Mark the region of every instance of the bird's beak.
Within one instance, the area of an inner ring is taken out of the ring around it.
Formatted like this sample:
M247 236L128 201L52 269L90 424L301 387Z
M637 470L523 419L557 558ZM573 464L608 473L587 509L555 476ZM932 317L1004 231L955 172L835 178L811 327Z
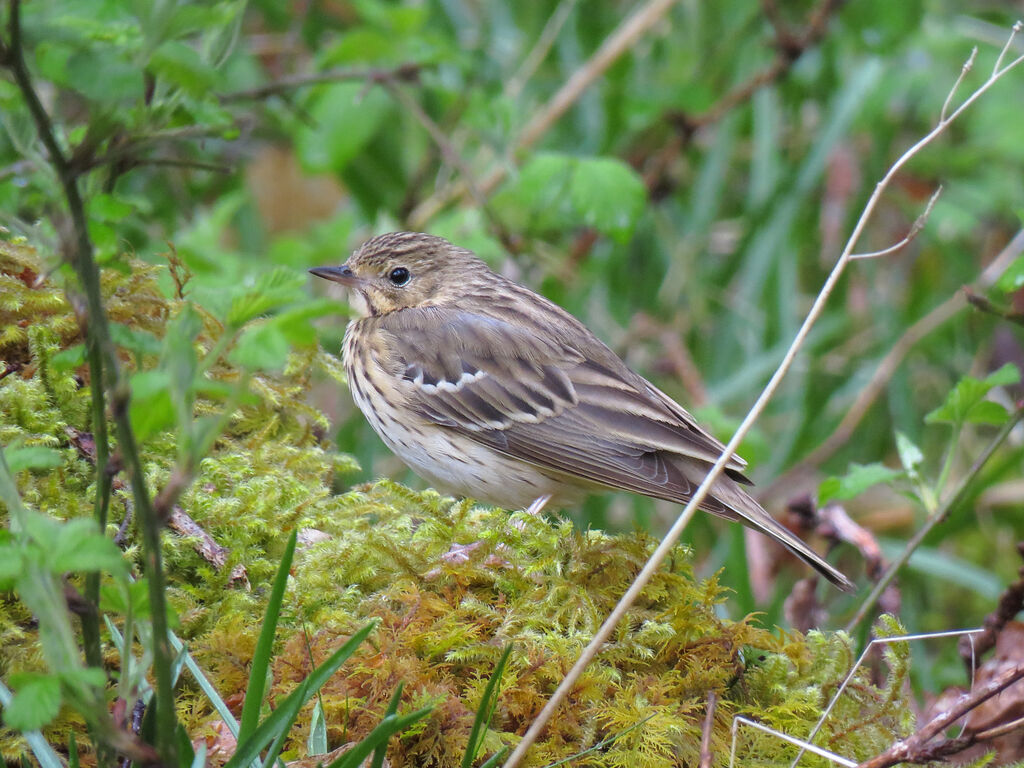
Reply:
M338 267L318 267L307 270L315 276L339 283L348 287L357 287L362 281L346 264Z

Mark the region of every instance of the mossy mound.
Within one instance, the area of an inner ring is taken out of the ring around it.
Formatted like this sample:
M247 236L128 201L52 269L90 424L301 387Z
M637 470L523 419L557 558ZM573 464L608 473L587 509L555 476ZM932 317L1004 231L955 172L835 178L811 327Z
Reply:
M331 489L355 463L326 443L326 419L304 400L316 370L339 377L335 359L313 347L294 351L282 373L251 378L252 397L237 408L179 504L224 551L214 563L195 537L164 536L170 598L179 618L177 629L226 701L239 706L263 612L264 596L289 531L303 532L281 621L271 698L288 693L316 663L372 618L380 621L370 639L321 692L330 748L360 738L379 722L396 687L403 682L402 711L432 704L432 714L390 744L389 757L393 766L452 766L460 764L481 694L506 643L514 644L484 754L516 741L655 547L647 536L575 531L568 522L485 508L384 482L338 495ZM769 632L750 620L724 621L715 608L728 596L715 580L695 580L688 551L680 547L650 584L528 756L527 764L540 766L616 738L573 764L611 766L697 765L708 692L718 693L712 744L716 765L727 764L734 716L741 714L794 735L807 734L852 664L850 641L840 634ZM0 249L0 370L12 369L0 382L0 444L51 448L57 458L49 469L20 471L17 481L27 504L60 518L91 515L94 468L88 452L88 377L75 350L80 341L74 314L58 287L36 279L44 271L28 248L1 244ZM816 742L852 759L867 759L912 725L903 697L907 656L891 655L889 678L881 688L858 676ZM186 303L159 290L159 268L136 264L130 272L105 272L104 287L119 324L158 337ZM0 675L41 665L30 617L10 594L0 602ZM187 675L179 685L179 716L194 739L207 734L217 716ZM785 765L794 750L773 737L743 730L739 744L742 765ZM162 432L141 446L151 490L163 486L177 460L175 439ZM129 508L129 490L117 482L108 533L113 537ZM205 353L224 330L211 315L200 311L205 325L195 344ZM25 745L14 733L0 730L0 752L7 761L19 759ZM303 715L287 749L292 758L304 756L309 717ZM46 732L60 746L78 722L67 714ZM239 371L219 361L208 374L216 380L237 381ZM145 369L154 359L139 350L123 354L126 366ZM128 558L137 556L130 525L125 532ZM220 403L200 400L198 409L216 410Z

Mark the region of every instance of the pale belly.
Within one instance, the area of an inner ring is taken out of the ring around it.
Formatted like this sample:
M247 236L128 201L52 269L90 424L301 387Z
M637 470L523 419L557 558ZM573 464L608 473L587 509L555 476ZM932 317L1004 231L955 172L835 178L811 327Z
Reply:
M566 506L577 502L587 493L584 489L524 462L507 457L445 427L400 418L368 379L347 365L352 398L380 438L407 466L441 492L470 498L509 509L524 509L541 496L550 495L552 506Z

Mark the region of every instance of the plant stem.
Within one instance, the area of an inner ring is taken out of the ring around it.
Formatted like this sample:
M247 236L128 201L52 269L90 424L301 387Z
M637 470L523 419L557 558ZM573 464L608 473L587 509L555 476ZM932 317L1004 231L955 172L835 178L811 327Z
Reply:
M71 217L73 242L64 241L65 257L74 268L86 297L87 322L86 327L87 344L97 351L89 363L99 362L101 376L92 381L93 398L105 385L111 394L111 404L121 452L129 475L143 540L143 560L149 586L153 628L153 665L157 683L155 696L157 711L157 749L165 766L171 768L177 765L176 723L173 694L164 581L160 548L160 528L153 509L129 416L130 389L120 372L103 305L98 268L95 261L77 176L57 142L51 121L34 88L24 56L21 33L19 0L10 0L9 43L4 62L10 70L31 114L39 135L62 186Z

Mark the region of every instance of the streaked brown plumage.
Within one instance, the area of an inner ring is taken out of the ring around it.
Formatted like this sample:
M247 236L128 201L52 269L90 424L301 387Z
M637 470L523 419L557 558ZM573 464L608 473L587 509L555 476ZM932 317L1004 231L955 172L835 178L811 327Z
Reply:
M431 235L399 232L376 237L363 244L342 267L316 268L311 273L346 285L361 316L349 323L342 350L354 400L387 445L412 469L440 489L510 508L521 508L549 493L555 503L569 503L596 489L622 489L685 505L723 447L697 424L686 410L629 368L579 321L545 298L494 273L471 252ZM851 582L771 517L739 484L750 484L742 473L746 462L735 456L700 507L705 511L749 525L779 541L839 587L852 590Z

